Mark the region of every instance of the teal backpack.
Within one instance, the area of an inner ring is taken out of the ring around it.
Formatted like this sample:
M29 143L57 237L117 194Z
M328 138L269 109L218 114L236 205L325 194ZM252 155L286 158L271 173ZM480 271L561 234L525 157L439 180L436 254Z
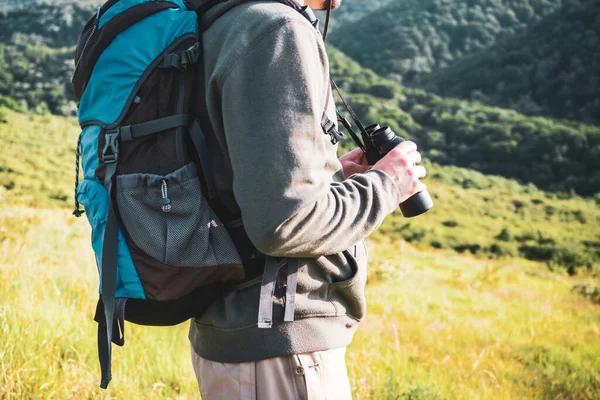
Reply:
M288 265L286 321L293 320L298 260L273 260L257 252L245 233L239 213L219 203L211 177L210 149L214 140L206 110L201 32L197 28L198 17L215 5L228 0L108 0L85 25L76 50L73 83L78 101L78 118L82 130L77 145L75 196L75 217L83 215L82 204L92 229L92 243L100 276L100 294L95 319L98 324L98 351L102 374L101 387L106 389L111 379L111 344L124 345L124 320L143 325L162 326L174 325L201 315L216 296L233 284L263 274L259 327L270 328L272 323L272 295L279 270ZM294 8L317 26L317 21L307 7L301 7L293 0L275 0ZM324 133L337 134L331 121L324 120ZM84 179L79 183L80 159Z

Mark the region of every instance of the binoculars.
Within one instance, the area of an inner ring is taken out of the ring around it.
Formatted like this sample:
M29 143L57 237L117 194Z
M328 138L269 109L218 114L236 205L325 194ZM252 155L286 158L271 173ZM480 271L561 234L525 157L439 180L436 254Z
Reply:
M367 160L369 165L373 165L385 156L389 152L398 145L404 141L404 139L396 135L388 125L382 127L378 124L374 124L365 128L368 138L365 142ZM403 215L408 218L415 217L424 213L433 207L433 201L428 191L424 191L414 195L404 202L400 204L400 208Z

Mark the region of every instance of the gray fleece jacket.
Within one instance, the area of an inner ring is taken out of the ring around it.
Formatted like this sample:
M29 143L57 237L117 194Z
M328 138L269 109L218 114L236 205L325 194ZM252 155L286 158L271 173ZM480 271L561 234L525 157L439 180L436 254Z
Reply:
M283 322L285 298L274 298L273 325L270 329L260 329L257 323L261 277L243 283L216 300L202 317L191 322L190 339L197 354L206 359L222 362L246 362L293 354L325 350L348 345L366 310L364 291L366 281L367 255L363 239L381 224L384 218L399 206L399 191L392 179L383 172L374 170L345 179L336 148L319 125L325 108L330 119L336 121L334 101L329 90L329 67L323 41L318 33L304 17L291 8L275 2L253 2L241 4L241 0L231 0L212 9L202 20L203 24L213 23L203 36L207 103L217 142L212 149L212 169L218 192L225 203L235 201L239 207L248 236L259 251L271 256L300 258L294 322Z

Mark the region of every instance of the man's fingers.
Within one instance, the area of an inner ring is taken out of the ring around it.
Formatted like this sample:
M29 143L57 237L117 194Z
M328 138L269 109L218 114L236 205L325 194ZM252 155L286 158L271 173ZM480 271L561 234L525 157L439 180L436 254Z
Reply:
M419 181L416 181L415 184L414 188L414 192L415 194L420 193L426 190L427 190L427 186L423 183Z
M422 158L421 154L419 152L415 151L414 151L410 153L409 153L405 156L407 160L407 164L409 165L413 165L418 164L421 162Z
M356 162L356 163L366 165L366 160L363 151L359 148L357 148L344 155L339 159L342 160L346 160Z
M410 141L406 141L401 143L392 150L392 152L397 152L400 154L405 154L416 151L417 150L417 146L414 142Z
M425 177L426 175L426 168L423 166L418 165L413 168L413 170L414 176L419 179L421 179Z

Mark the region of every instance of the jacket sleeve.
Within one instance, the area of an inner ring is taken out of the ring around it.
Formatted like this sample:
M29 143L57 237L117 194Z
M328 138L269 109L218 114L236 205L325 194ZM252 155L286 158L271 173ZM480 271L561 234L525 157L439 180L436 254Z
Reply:
M242 213L242 218L249 237L257 248L265 254L278 257L315 257L338 253L347 249L368 235L381 224L384 218L399 206L399 191L392 179L383 172L374 170L343 180L342 169L336 154L337 147L332 145L320 126L329 86L328 63L322 40L310 25L294 20L287 20L260 36L223 76L221 85L223 125L234 176L234 194Z

